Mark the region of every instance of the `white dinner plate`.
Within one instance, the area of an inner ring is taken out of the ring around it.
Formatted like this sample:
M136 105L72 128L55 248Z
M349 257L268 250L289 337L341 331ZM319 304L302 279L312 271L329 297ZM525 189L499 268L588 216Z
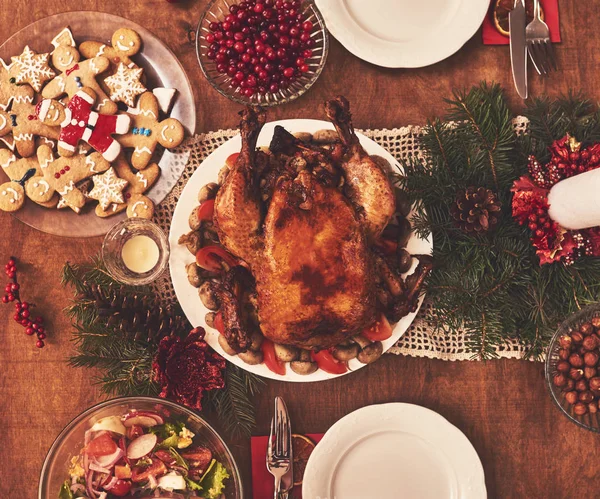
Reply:
M482 499L487 497L483 467L475 449L464 434L439 414L421 406L403 403L390 403L364 407L342 418L330 428L311 454L306 467L302 488L304 499Z
M238 357L226 354L218 343L218 332L206 326L205 315L209 310L204 307L199 298L197 289L190 284L184 267L195 260L194 256L182 245L177 242L181 235L189 232L188 218L192 210L198 206L197 196L200 189L207 183L216 182L219 170L223 167L228 156L241 150L241 140L239 135L232 138L211 153L194 173L186 185L176 206L171 224L169 237L170 249L170 272L175 292L185 314L192 325L204 327L207 331L206 340L211 346L228 360L244 369L264 377L286 381L307 382L324 380L340 376L319 370L309 375L300 375L293 372L288 365L284 377L274 373L264 365L249 365ZM258 146L269 146L276 125L281 125L291 132L308 132L313 133L321 129L334 129L333 124L324 121L305 119L273 121L264 125L258 140ZM393 328L393 335L382 343L385 352L406 332L419 310L401 319ZM400 168L397 161L377 143L361 134L357 134L363 147L368 153L382 156L394 166ZM432 254L432 239L421 239L413 233L406 249L412 254ZM365 366L354 358L349 364L350 372ZM418 263L415 258L409 273L413 272Z
M362 59L380 66L394 68L411 68L427 66L438 62L450 56L460 49L476 32L481 25L489 7L489 0L316 0L316 4L321 12L330 33L353 54Z

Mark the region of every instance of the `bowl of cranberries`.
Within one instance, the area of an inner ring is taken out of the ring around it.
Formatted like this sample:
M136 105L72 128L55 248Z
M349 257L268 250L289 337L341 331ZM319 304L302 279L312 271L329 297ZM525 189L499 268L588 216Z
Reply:
M309 89L319 76L324 66L328 51L328 36L322 16L311 0L212 0L199 22L196 34L196 52L203 73L214 88L223 95L241 104L248 105L275 106L296 99Z
M554 402L569 419L579 425L589 430L600 433L600 304L595 304L587 307L571 316L560 325L550 344L546 360L545 369L547 383Z

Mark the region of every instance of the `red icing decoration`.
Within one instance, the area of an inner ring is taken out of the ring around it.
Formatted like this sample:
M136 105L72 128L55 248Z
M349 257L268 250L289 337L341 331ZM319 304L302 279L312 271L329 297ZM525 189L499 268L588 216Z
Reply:
M55 175L54 175L56 179L59 179L60 177L60 173L55 173Z
M120 58L118 57L114 57L113 60L114 63L117 64L120 62Z
M72 67L72 68L66 70L65 72L68 77L73 71L79 70L79 64L77 64Z
M69 171L70 169L70 165L69 167L68 165L64 167L65 172L66 171Z
M126 199L129 199L131 196L130 192L129 194L128 192L125 196Z
M116 128L117 116L99 114L92 111L93 104L84 99L88 97L86 93L78 92L71 99L67 107L71 112L71 121L61 129L60 141L75 148L80 140L83 140L83 134L88 129L87 126L79 126L80 121L88 125L92 113L97 116L97 119L90 136L88 142L97 152L104 153L115 141L110 135L116 132ZM76 124L70 124L73 120Z
M61 169L60 172L61 175L64 175L65 174L65 170L63 169Z
M34 115L28 115L28 120L35 120L38 118Z

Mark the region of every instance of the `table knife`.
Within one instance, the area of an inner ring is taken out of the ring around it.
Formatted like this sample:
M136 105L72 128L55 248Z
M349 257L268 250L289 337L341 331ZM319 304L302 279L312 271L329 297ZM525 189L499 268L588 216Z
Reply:
M526 99L528 95L527 80L527 57L526 34L526 17L525 0L515 0L514 8L509 14L510 52L513 78L517 92L521 98Z

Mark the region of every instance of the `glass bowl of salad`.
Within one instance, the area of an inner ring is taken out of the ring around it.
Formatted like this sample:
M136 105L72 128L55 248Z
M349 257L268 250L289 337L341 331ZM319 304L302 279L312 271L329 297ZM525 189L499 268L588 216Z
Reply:
M137 498L187 499L193 497L209 499L240 499L244 497L239 471L233 457L226 444L211 426L193 411L173 402L153 397L124 397L105 401L86 410L69 423L51 446L42 468L39 488L38 499L113 499L118 497Z

